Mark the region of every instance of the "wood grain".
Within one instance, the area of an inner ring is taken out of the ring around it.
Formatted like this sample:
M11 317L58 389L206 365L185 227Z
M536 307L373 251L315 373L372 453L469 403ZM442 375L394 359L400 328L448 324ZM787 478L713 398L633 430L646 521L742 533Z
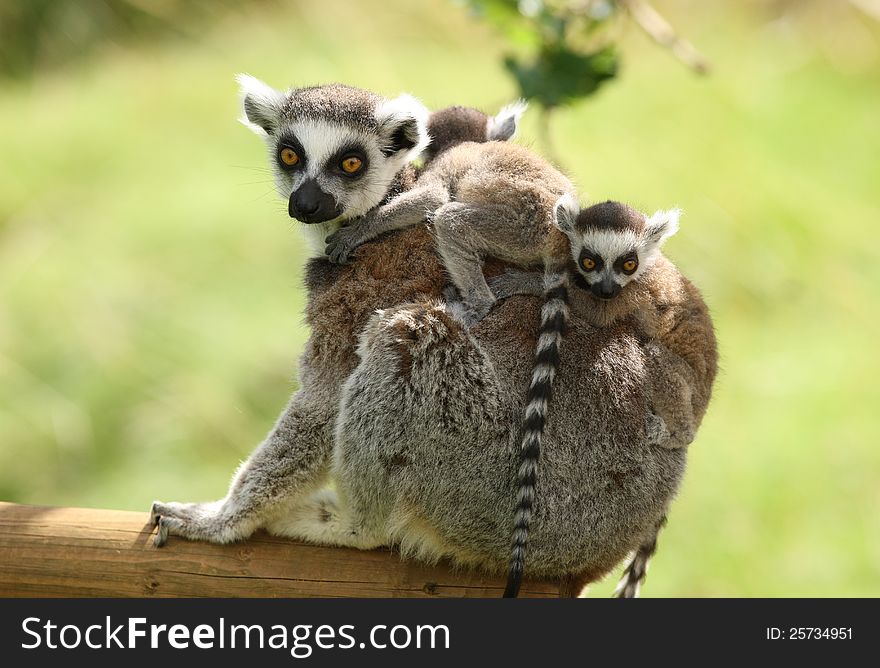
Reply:
M466 571L455 571L444 565L430 566L403 560L392 550L365 551L309 545L260 534L244 542L224 546L193 542L173 537L161 550L153 547L147 512L28 506L0 502L0 597L30 597L500 597L505 585L502 579ZM525 582L521 597L557 597L560 591L558 583Z

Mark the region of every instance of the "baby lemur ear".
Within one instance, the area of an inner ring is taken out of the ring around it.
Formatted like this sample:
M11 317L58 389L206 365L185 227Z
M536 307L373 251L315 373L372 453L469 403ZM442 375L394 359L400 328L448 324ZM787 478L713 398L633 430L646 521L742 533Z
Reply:
M679 220L681 213L681 209L672 209L665 211L657 211L647 219L644 236L646 243L658 247L664 243L666 239L675 234L679 228Z
M493 117L488 119L486 131L486 138L490 141L505 141L511 139L517 132L520 119L528 107L528 103L524 100L520 99L502 108L499 113Z
M578 216L580 212L580 206L574 195L570 193L566 193L559 198L554 207L554 216L556 225L564 232L574 232Z
M257 134L264 135L272 134L277 128L286 97L284 93L276 90L259 80L247 74L238 74L236 79L240 86L244 115L240 121Z
M415 159L426 147L429 141L427 126L429 112L425 106L414 97L404 94L396 98L380 103L376 110L376 119L379 124L381 138L383 142L382 150L385 155L389 156L403 152L402 156L407 160Z

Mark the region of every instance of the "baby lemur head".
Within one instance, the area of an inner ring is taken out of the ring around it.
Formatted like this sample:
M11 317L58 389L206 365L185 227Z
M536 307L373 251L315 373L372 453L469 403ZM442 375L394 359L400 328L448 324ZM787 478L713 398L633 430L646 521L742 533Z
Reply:
M382 201L400 170L423 151L428 142L427 124L428 112L419 101L407 94L389 100L367 91L338 84L299 88L281 92L248 75L239 75L244 111L242 122L266 139L278 190L289 202L288 210L291 217L309 224L338 222L363 215Z
M621 202L607 201L581 210L572 196L563 196L555 206L556 223L569 237L572 256L582 279L595 297L606 300L614 298L629 284L636 280L651 267L660 255L660 250L665 240L678 230L680 210L657 211L650 217Z

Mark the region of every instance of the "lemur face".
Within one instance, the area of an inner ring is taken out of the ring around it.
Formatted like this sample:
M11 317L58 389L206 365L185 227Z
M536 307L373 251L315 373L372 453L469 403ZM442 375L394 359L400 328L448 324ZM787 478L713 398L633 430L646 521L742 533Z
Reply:
M277 134L272 136L269 144L278 187L281 193L288 196L288 211L290 216L306 224L327 222L332 220L353 218L364 214L376 205L387 190L398 169L381 150L381 141L378 135L322 120L298 119L284 123Z
M381 202L398 172L424 149L428 140L426 126L428 111L416 100L408 96L387 100L367 91L340 85L330 85L296 89L282 93L253 78L242 75L238 78L242 86L246 124L260 134L265 135L279 193L288 200L289 216L307 224L332 223L362 216Z
M666 239L677 231L680 212L676 210L659 211L649 217L622 203L609 201L578 211L576 201L563 197L556 207L557 225L568 235L573 258L581 278L594 296L607 301L619 295L623 288L634 281L655 262Z

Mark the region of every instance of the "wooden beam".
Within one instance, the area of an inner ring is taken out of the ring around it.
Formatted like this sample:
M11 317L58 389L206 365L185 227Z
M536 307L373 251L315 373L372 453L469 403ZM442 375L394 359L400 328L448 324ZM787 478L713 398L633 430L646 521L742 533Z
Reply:
M0 596L39 597L501 597L504 581L477 573L454 571L445 565L431 566L403 560L392 550L365 551L309 545L261 534L243 542L220 546L172 538L161 550L152 546L152 533L147 512L28 506L0 502ZM560 591L557 583L525 582L520 596L533 597L557 597Z

